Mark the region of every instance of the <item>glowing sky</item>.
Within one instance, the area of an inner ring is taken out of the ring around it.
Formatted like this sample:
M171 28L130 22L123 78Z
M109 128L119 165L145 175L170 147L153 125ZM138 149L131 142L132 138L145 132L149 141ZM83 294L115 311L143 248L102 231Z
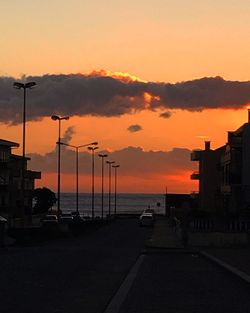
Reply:
M19 78L23 75L42 76L46 74L54 74L89 73L97 69L104 69L113 72L122 72L139 77L142 81L172 83L190 81L201 78L220 76L227 80L244 82L249 80L250 64L249 18L250 4L249 0L208 0L175 0L134 1L110 0L105 1L91 0L74 0L70 1L58 0L6 1L0 0L0 44L0 76ZM188 162L186 149L203 148L204 135L212 141L212 148L226 143L226 131L235 129L247 120L247 113L242 104L238 110L226 109L206 109L200 112L185 111L179 108L172 109L170 117L168 110L158 107L154 110L140 110L111 117L86 115L82 116L73 116L63 123L63 132L72 126L72 133L69 139L72 144L81 144L95 140L99 141L100 150L109 151L121 164L119 185L121 191L163 192L167 184L169 192L188 192L197 189L197 183L190 181L189 176L196 165ZM37 121L30 121L27 125L27 152L53 158L57 133L57 125L48 117L43 117ZM11 126L0 123L1 138L21 142L22 134L20 125ZM62 178L62 187L64 191L74 191L74 168L70 167ZM47 172L43 169L43 179L38 183L56 189L56 175L53 168ZM83 165L81 191L90 191L88 165ZM183 149L183 162L186 166L180 166L174 147ZM7 96L14 91L0 88L0 104L4 102ZM35 90L28 93L28 108L39 91L39 83ZM22 107L22 95L16 91L15 110ZM138 163L155 168L155 173L141 170ZM32 168L38 170L41 163L31 161ZM162 156L156 152L165 152L166 164L163 165ZM97 191L100 186L97 176ZM158 116L164 112L165 118ZM135 149L126 150L129 146ZM54 96L52 91L50 99Z

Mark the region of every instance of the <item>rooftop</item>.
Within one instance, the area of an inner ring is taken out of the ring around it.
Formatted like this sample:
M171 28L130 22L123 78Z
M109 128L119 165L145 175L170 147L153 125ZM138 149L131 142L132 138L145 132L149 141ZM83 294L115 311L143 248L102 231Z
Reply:
M15 147L19 147L19 144L15 142L8 141L3 139L0 139L0 146Z

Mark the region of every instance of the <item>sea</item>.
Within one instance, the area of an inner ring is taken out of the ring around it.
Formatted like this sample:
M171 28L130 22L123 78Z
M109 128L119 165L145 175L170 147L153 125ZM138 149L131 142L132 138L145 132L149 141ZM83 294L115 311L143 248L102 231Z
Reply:
M160 214L164 214L165 210L165 194L153 194L131 193L117 193L116 200L116 210L117 214L141 214L143 210L149 207L155 210L155 213ZM80 215L85 216L91 216L92 208L92 193L79 193L79 198L78 203L79 211ZM76 193L61 193L60 202L60 206L62 211L66 213L69 212L76 211ZM94 197L94 211L95 217L101 216L101 209L102 197L101 193L96 193ZM104 216L108 215L109 205L109 195L104 193ZM113 214L115 209L115 199L113 193L111 196L111 214ZM56 210L56 204L55 207Z

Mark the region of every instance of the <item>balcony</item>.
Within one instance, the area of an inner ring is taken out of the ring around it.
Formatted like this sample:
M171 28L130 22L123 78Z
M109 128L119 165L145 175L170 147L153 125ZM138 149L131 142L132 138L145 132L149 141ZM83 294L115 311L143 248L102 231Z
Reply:
M192 173L190 177L192 180L199 180L200 178L200 173L196 171Z
M242 137L231 136L229 139L229 142L228 142L231 147L241 147L242 145Z
M5 171L0 171L0 186L4 186L9 185L9 173Z
M1 192L5 192L8 188L9 184L9 179L8 177L4 177L0 175L0 190Z
M229 185L222 185L221 187L220 185L221 193L227 194L231 193L231 186Z
M190 194L190 198L193 199L198 199L199 197L199 192L197 191L192 191Z
M193 150L191 153L191 160L194 161L200 161L201 155L202 150Z
M27 170L25 176L27 177L25 178L34 179L41 179L41 172L35 171Z

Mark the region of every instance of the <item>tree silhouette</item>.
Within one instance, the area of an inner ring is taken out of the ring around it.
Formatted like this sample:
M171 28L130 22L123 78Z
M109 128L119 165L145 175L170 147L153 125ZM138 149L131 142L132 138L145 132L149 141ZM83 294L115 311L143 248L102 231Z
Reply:
M51 207L56 203L57 199L54 192L49 189L45 187L41 188L38 188L34 190L33 197L35 201L35 204L33 208L33 213L35 214L44 213L48 212Z

